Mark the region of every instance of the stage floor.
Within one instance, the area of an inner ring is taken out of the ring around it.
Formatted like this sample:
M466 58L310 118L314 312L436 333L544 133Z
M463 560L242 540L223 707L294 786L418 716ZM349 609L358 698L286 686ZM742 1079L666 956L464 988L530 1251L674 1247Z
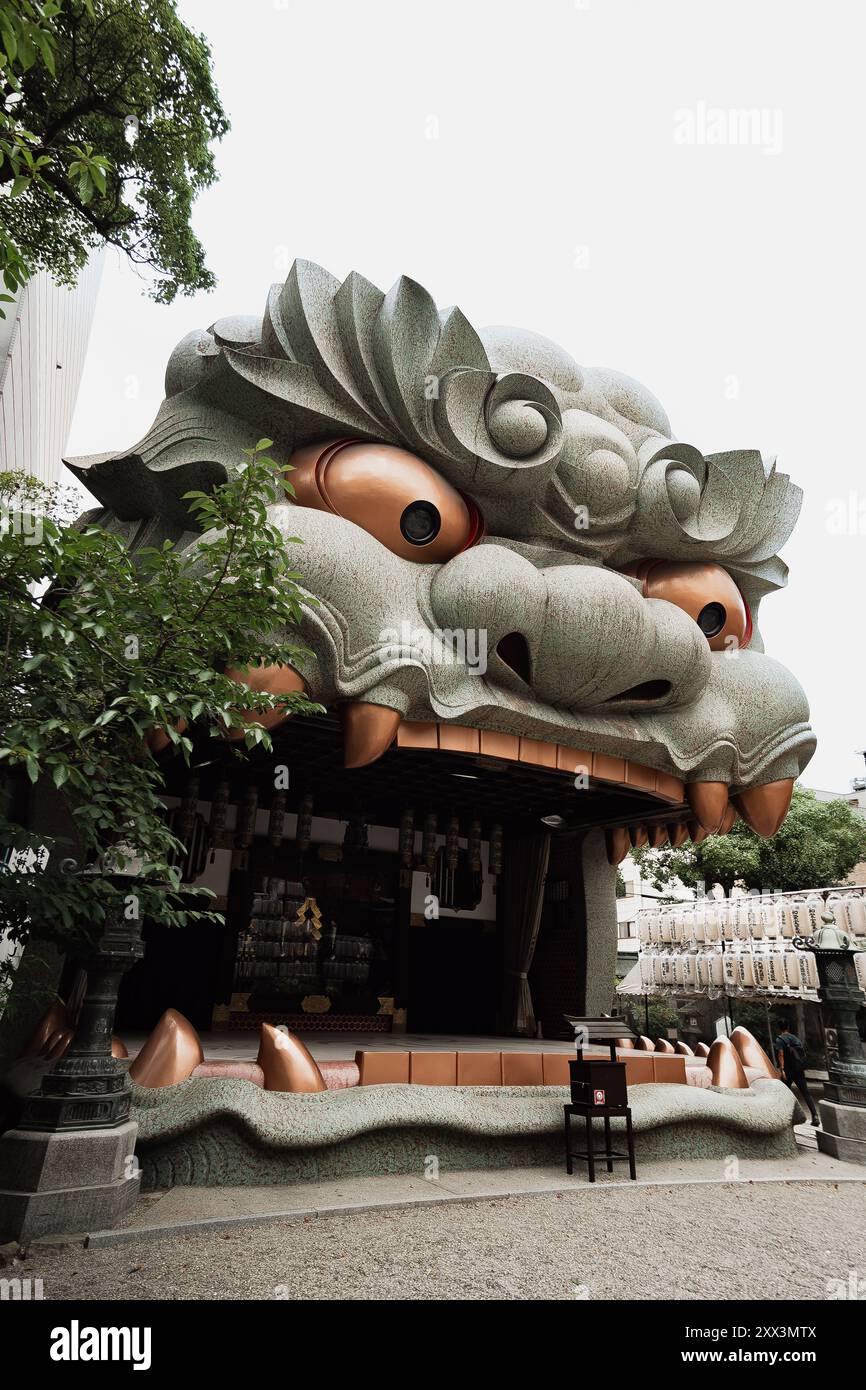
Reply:
M298 1034L313 1056L319 1061L352 1060L359 1049L370 1051L541 1051L570 1054L574 1052L574 1044L568 1041L528 1038L441 1034L324 1033L314 1031ZM207 1059L227 1059L237 1061L255 1061L259 1040L257 1029L248 1032L234 1031L221 1032L215 1031L202 1035L201 1042ZM139 1033L123 1033L122 1038L131 1057L135 1057L147 1036Z

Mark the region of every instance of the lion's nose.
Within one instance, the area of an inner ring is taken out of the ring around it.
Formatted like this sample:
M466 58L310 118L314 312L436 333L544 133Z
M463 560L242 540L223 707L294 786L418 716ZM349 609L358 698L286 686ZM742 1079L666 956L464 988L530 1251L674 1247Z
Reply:
M516 674L541 700L571 708L644 709L693 700L705 687L710 671L710 649L697 623L682 609L669 602L642 597L635 585L621 574L594 566L567 565L538 570L527 558L492 541L456 557L438 571L431 583L431 600L437 623L453 631L471 631L479 636L489 657L489 678L509 683Z
M453 630L473 630L483 634L488 652L497 650L501 643L506 653L531 667L531 651L543 628L547 603L547 588L543 574L529 560L502 546L483 543L455 557L437 572L431 583L431 602L438 625ZM525 657L520 654L521 642L526 648ZM510 665L509 657L503 654L503 660Z

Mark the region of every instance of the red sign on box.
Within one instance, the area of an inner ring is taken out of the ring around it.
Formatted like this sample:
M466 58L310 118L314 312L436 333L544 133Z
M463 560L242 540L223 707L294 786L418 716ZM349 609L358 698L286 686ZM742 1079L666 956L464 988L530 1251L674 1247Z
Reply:
M597 1087L594 1091L594 1099L593 1103L596 1105L605 1105L605 1090Z

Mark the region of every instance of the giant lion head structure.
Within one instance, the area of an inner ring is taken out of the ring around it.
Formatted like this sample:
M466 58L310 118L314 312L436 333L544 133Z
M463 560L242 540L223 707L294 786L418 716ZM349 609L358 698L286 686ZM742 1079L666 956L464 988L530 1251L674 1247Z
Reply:
M106 510L101 519L137 545L170 535L180 545L195 545L183 493L222 481L251 442L268 434L276 455L293 463L296 497L273 511L316 605L306 609L304 637L313 654L302 673L312 698L348 711L347 761L371 762L391 743L399 727L437 723L584 750L593 758L684 783L692 813L706 832L731 824L734 806L756 830L771 835L785 814L793 783L814 749L804 692L791 674L763 650L759 622L760 601L787 578L779 553L799 514L801 491L754 449L707 455L674 437L664 409L646 388L613 370L580 367L565 350L535 333L511 328L474 329L457 307L440 311L424 288L404 276L386 294L355 272L341 283L317 265L296 261L285 284L273 286L263 316L225 318L184 338L167 363L165 400L147 436L129 450L69 462Z

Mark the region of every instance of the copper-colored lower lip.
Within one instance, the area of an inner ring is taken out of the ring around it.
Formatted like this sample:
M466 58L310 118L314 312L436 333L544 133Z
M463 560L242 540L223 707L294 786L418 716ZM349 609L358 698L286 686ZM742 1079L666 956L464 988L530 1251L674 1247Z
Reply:
M712 1073L712 1085L734 1089L748 1089L750 1084L743 1067L738 1051L728 1037L717 1037L710 1048L707 1063Z
M545 768L573 776L583 771L591 783L602 783L654 796L666 804L682 804L686 788L681 780L630 760L566 745L455 724L411 721L403 720L397 729L397 747L484 756Z
M742 1026L738 1026L731 1032L731 1041L739 1055L744 1067L748 1066L763 1073L770 1078L776 1079L780 1076L777 1069L754 1035Z
M129 1076L139 1085L151 1088L159 1088L176 1084L187 1079L197 1065L205 1060L198 1035L190 1022L176 1010L170 1008L164 1013L129 1069Z

